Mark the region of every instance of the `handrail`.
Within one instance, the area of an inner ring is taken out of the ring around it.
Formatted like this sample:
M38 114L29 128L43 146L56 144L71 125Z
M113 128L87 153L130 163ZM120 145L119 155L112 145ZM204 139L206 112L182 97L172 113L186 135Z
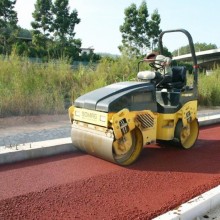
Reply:
M169 30L163 31L161 32L158 39L159 43L159 49L161 54L163 55L163 45L162 38L164 34L169 33L176 32L180 32L184 33L187 37L189 42L190 50L192 55L193 65L193 72L194 76L193 87L194 87L196 91L196 95L197 95L198 87L198 69L197 58L195 52L193 40L191 35L187 30L183 29L172 29L174 30Z

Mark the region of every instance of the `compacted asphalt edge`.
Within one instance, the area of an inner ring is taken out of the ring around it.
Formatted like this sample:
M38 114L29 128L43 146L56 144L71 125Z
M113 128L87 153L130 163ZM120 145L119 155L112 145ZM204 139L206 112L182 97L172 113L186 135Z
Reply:
M25 160L33 159L37 158L50 156L64 153L73 152L77 150L71 143L71 137L67 138L62 138L44 141L29 143L13 146L0 146L0 165L5 164L17 162ZM167 219L171 220L175 220L182 219L180 220L196 219L194 218L200 219L200 217L211 210L220 205L220 185L215 188L191 200L186 203L181 205L178 209L172 210L154 219L157 220L163 220ZM201 126L206 126L215 124L220 123L220 114L211 114L205 115L205 114L198 117L200 127Z

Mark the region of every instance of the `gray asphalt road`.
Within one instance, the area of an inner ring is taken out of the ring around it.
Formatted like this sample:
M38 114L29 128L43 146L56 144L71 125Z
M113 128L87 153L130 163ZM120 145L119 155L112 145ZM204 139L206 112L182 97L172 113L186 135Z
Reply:
M50 129L37 130L37 131L24 132L0 137L0 146L12 146L20 144L29 143L33 142L49 140L54 139L70 137L70 125L68 126Z
M42 141L60 138L70 137L71 126L67 115L42 115L38 116L30 116L20 117L0 118L0 146L7 146L13 145L11 146L27 143Z

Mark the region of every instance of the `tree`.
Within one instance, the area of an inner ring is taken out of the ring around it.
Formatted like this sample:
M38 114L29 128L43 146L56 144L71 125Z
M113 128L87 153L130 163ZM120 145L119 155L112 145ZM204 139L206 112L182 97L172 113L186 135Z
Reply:
M19 27L18 28L18 37L20 38L27 39L31 39L32 37L31 31L30 30Z
M30 23L33 29L33 43L38 46L43 46L41 47L46 48L47 41L53 29L52 28L53 19L52 6L52 1L50 0L37 0L37 1L35 5L35 10L32 14L34 21Z
M0 0L0 44L2 48L2 52L5 54L9 54L10 52L11 46L16 36L17 23L18 19L17 18L17 14L14 9L14 8L16 1L17 0Z
M76 24L80 23L76 9L70 12L69 4L69 0L54 0L56 1L48 0L37 0L35 6L35 10L33 14L34 22L31 23L33 30L33 43L37 48L38 53L39 57L45 56L49 56L52 58L59 58L63 56L69 57L79 57L79 55L81 44L81 40L77 39L74 39L75 34L74 29Z
M151 16L151 20L149 20L149 15L147 5L145 1L143 1L139 8L133 3L127 8L126 8L124 12L125 16L123 25L120 26L120 30L122 34L122 44L119 48L121 52L124 51L131 55L141 55L146 54L146 50L152 49L151 46L156 46L154 45L158 42L157 41L156 39L161 31L159 26L160 24L160 15L159 15L157 10L155 10Z
M160 14L159 16L158 10L155 10L151 16L151 20L149 22L149 31L148 35L151 40L151 49L153 50L156 45L157 45L158 41L158 37L159 35L162 31L159 26L161 21Z
M60 55L63 56L63 55L68 56L70 55L77 56L78 55L80 51L81 41L78 39L74 39L75 35L74 29L76 24L79 24L80 20L78 17L78 13L75 9L71 12L70 13L69 2L68 0L55 0L53 8L54 18L53 27L54 31L53 35L57 43L56 47L58 53L59 50ZM74 54L69 54L68 50L69 51L74 52ZM70 50L66 48L67 46L71 48Z
M71 13L69 6L68 7L69 1L67 0L55 0L54 4L53 11L55 17L53 25L55 38L56 37L58 37L60 41L65 41L69 39L73 39L75 35L74 29L76 24L79 24L80 20L78 17L78 12L75 10L74 9Z
M12 47L12 51L16 52L16 54L21 55L29 56L33 57L33 53L30 53L32 44L32 38L31 31L30 31L27 29L21 28L19 25L18 27L18 32L15 43L13 43Z

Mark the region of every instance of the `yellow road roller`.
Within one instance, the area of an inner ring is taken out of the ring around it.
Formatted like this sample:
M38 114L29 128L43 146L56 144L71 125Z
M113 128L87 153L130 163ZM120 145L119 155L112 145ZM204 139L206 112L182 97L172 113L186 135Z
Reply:
M184 149L189 149L194 145L197 139L199 131L199 126L197 117L198 75L198 69L192 37L189 32L183 29L162 31L158 38L160 53L163 56L163 46L162 39L165 34L173 32L180 32L186 35L188 39L193 61L193 82L191 86L187 85L186 76L186 68L183 66L172 66L172 79L169 81L164 80L167 74L163 74L159 82L155 82L155 78L157 70L165 67L161 65L158 69L159 64L155 61L151 63L154 71L142 71L138 73L138 80L134 82L132 81L115 83L93 91L83 95L76 99L73 105L69 109L69 116L72 124L71 135L73 145L77 148L87 153L123 166L129 165L136 161L145 145L162 142L168 144L173 143ZM145 59L139 62L138 66L147 60Z

